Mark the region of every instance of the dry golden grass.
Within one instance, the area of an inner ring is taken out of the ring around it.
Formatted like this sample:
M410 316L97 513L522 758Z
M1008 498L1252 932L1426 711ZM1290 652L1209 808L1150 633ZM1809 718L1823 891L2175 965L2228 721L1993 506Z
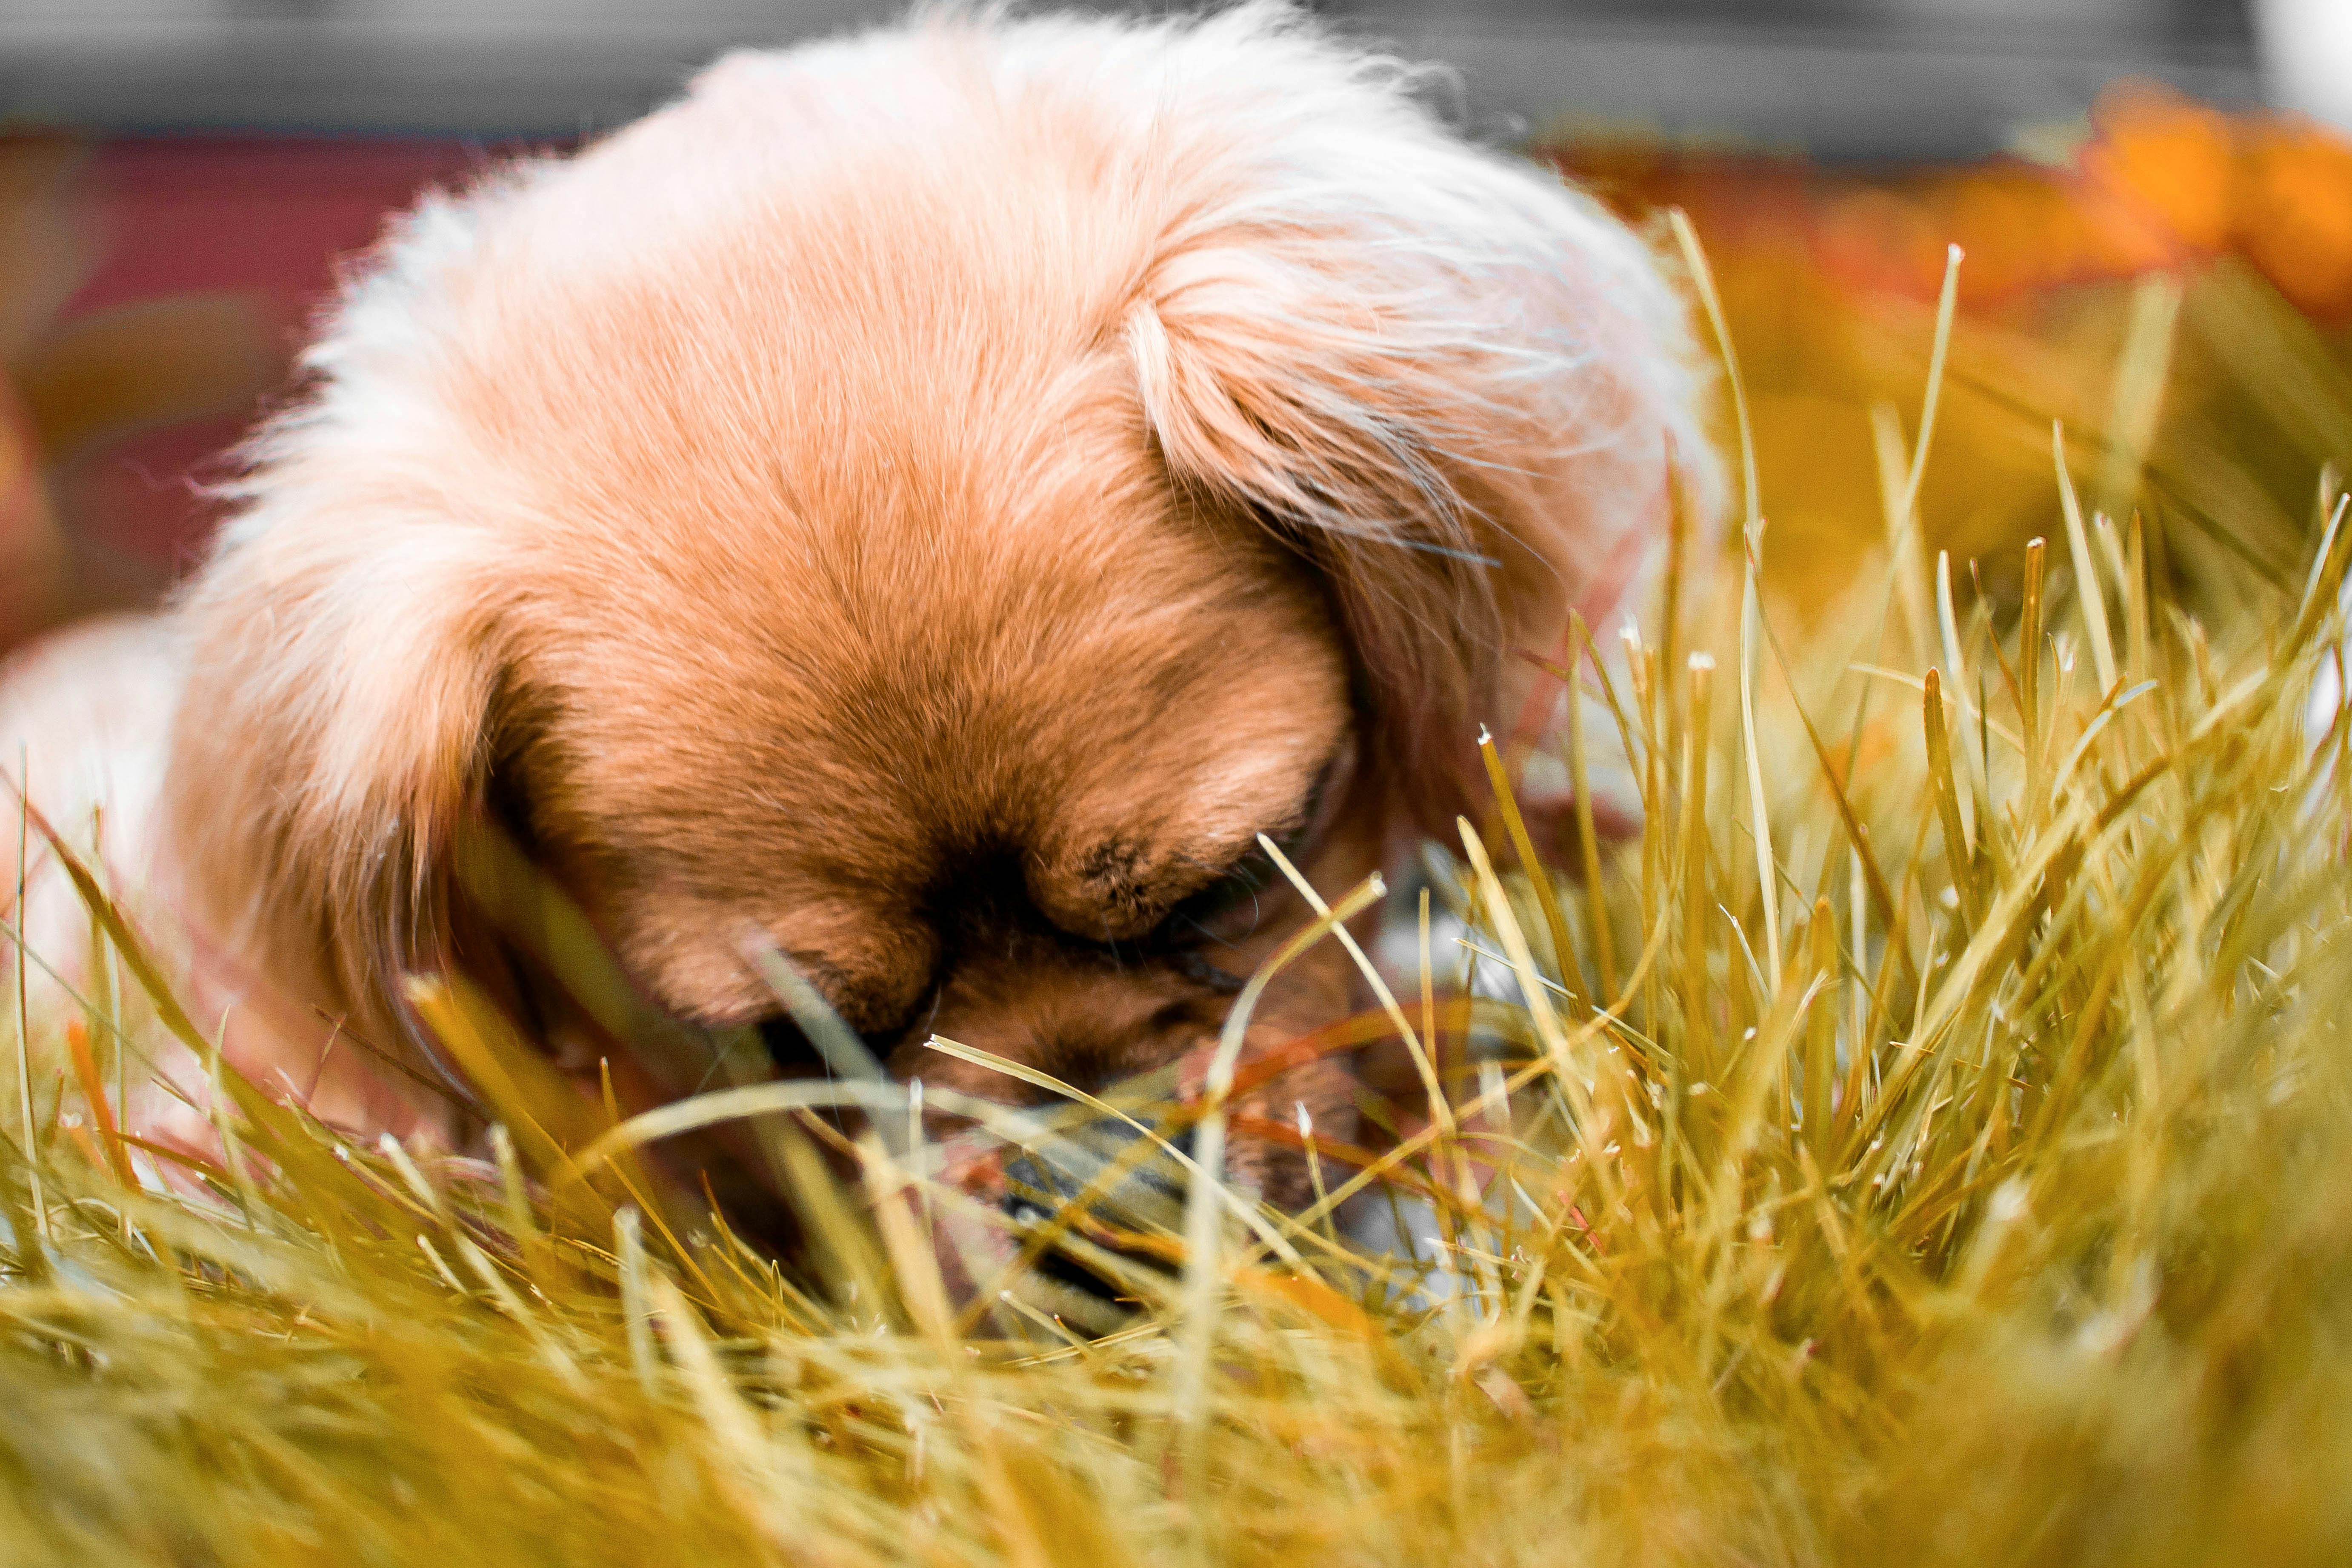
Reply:
M2345 660L2343 533L2286 589L2248 585L2231 625L2189 618L2139 526L2080 516L2053 480L2053 547L2028 554L2022 613L1997 617L1910 540L1917 456L1889 487L1893 564L1801 647L1777 644L1749 585L1674 584L1669 616L1585 710L1629 750L1650 827L1572 881L1528 883L1510 812L1466 833L1454 901L1525 1003L1476 1008L1486 1059L1384 1172L1440 1203L1457 1290L1414 1290L1395 1259L1353 1259L1319 1215L1255 1215L1203 1184L1164 1238L1188 1259L1129 1326L1089 1341L1021 1303L968 1339L929 1263L919 1163L884 1089L847 1082L835 1094L884 1107L840 1183L779 1115L820 1266L789 1279L709 1225L689 1235L634 1196L628 1147L661 1131L561 1112L471 997L428 984L418 1000L509 1122L496 1170L362 1148L234 1083L233 1157L194 1199L126 1186L99 1119L108 1053L46 1094L38 1070L0 1165L10 1236L0 1294L0 1556L27 1563L1256 1563L2352 1561L2352 728L2309 718L2314 682ZM1366 1028L1459 1031L1467 1010L1423 1000L1453 984L1462 954L1438 952L1435 975ZM205 1035L158 997L159 1023L201 1050ZM114 924L130 988L144 965ZM1354 1172L1322 1163L1335 1201ZM1051 1116L1006 1132L1055 1139Z

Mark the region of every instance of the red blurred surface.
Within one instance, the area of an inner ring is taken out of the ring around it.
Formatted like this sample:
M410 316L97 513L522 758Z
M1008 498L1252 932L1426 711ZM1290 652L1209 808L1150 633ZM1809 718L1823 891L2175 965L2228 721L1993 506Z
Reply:
M68 557L44 608L19 605L13 618L49 619L93 605L152 598L185 563L215 521L216 505L205 492L238 436L289 380L295 352L337 276L424 187L462 183L494 154L455 140L194 138L125 140L66 151L53 139L0 137L0 290L20 282L11 272L38 276L52 301L42 320L17 323L16 341L1 341ZM0 647L29 627L0 626Z

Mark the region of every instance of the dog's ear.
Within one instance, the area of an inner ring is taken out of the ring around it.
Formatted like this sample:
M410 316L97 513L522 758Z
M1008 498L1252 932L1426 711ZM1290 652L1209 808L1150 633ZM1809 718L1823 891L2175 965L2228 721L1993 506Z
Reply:
M1640 239L1545 171L1478 150L1448 134L1384 71L1313 37L1279 31L1199 47L1200 91L1244 117L1242 124L1198 114L1218 141L1170 153L1188 170L1122 324L1146 418L1170 472L1181 486L1255 514L1311 559L1327 581L1380 732L1374 738L1430 826L1465 800L1479 725L1539 741L1559 696L1515 649L1559 657L1571 607L1596 620L1610 611L1667 525L1676 466L1703 525L1719 489L1698 425L1696 363L1684 305ZM1278 91L1240 91L1231 76L1271 71L1283 78Z
M238 523L180 606L188 672L163 781L166 828L184 878L182 891L199 931L253 973L393 1046L410 1035L400 998L403 975L452 963L451 856L457 833L483 802L498 731L492 713L499 687L499 607L483 595L498 574L479 569L466 535L416 516L388 515L385 498L306 473L299 458L274 473L266 500Z

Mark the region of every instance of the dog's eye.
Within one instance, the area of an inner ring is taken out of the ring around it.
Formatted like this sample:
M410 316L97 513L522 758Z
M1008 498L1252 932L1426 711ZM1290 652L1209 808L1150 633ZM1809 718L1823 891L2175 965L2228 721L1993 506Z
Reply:
M1192 946L1205 942L1230 945L1245 941L1270 924L1297 912L1298 897L1264 847L1255 842L1213 882L1179 904L1160 928L1175 942ZM1343 767L1344 752L1326 763L1294 820L1296 826L1271 835L1284 857L1295 866L1302 865L1323 835L1339 796L1333 786Z
M1179 903L1163 927L1179 942L1232 944L1245 941L1265 924L1294 894L1262 847L1255 847L1214 882Z

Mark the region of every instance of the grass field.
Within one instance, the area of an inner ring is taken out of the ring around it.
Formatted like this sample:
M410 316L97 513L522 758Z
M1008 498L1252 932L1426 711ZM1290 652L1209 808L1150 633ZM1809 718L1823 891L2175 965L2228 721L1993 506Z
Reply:
M2049 542L2001 563L1999 603L1915 542L1920 457L1886 490L1894 547L1803 634L1775 631L1736 553L1709 581L1681 572L1612 678L1585 672L1591 747L1623 750L1645 799L1645 834L1539 885L1525 876L1510 811L1467 825L1449 901L1516 1002L1449 1003L1465 953L1441 950L1354 1034L1477 1035L1494 1053L1372 1176L1436 1205L1452 1290L1338 1240L1326 1215L1260 1213L1202 1183L1133 1322L1083 1339L1015 1297L970 1334L930 1264L919 1149L871 1132L852 1144L856 1180L803 1161L817 1266L789 1278L710 1225L682 1231L632 1176L629 1146L649 1132L553 1105L469 996L427 984L419 1002L508 1120L498 1163L439 1163L361 1147L233 1082L226 1161L173 1196L135 1182L103 1110L118 1005L36 1026L0 1161L9 1238L0 1291L0 1558L71 1564L1243 1563L2352 1562L2352 728L2322 698L2346 659L2339 497L2316 475L2305 565L2217 596L2183 582L2162 522L2084 516L2052 464ZM126 926L112 925L126 995L147 967ZM164 997L153 1026L210 1048ZM1337 1157L1321 1167L1333 1203L1361 1176ZM1738 534L1759 562L1773 535L1752 516Z

